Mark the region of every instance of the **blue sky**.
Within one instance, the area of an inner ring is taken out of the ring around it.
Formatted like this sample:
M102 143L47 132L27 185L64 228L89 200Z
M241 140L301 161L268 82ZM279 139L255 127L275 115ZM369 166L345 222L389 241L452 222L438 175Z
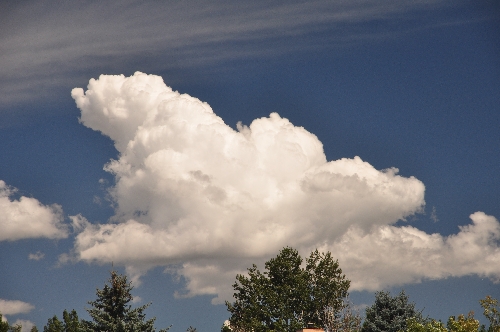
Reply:
M111 264L134 280L137 305L152 302L147 315L157 317L157 328L173 324L172 331L185 331L190 324L200 331L217 331L228 316L222 301L230 300L233 277L255 262L260 266L288 244L306 255L316 247L331 251L352 283L351 297L356 306L371 305L375 290L406 291L426 315L439 319L473 310L484 323L478 301L488 295L500 298L500 205L500 81L499 6L493 1L358 1L275 2L141 2L95 3L2 2L0 10L0 198L4 214L0 219L0 309L10 322L18 321L43 327L51 316L73 308L86 319L85 307L108 277Z

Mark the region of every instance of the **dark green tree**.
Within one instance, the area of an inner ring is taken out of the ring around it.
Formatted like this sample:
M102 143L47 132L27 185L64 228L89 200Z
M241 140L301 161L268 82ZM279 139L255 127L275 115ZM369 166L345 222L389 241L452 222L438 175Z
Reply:
M111 271L111 276L104 288L96 290L97 300L88 302L93 307L87 310L92 319L91 321L82 320L82 332L155 332L154 324L155 318L146 320L144 311L149 305L149 304L134 308L129 304L133 299L131 292L133 288L127 280L126 276L117 274L115 271ZM158 332L165 332L170 328L166 328Z
M0 332L8 332L10 327L7 321L4 321L3 318L2 314L0 312Z
M46 325L44 326L43 331L46 332L64 332L64 327L63 322L60 321L56 315L55 314L52 318L48 319L48 321Z
M392 297L389 292L383 291L375 292L375 303L366 309L366 317L362 326L361 332L398 332L406 329L406 323L408 319L413 318L418 323L425 323L421 311L415 310L415 304L410 302L408 296L402 291L397 296Z
M38 328L34 325L33 325L30 330L30 332L38 332Z
M73 309L72 311L68 313L65 309L63 313L63 318L64 332L79 332L80 326L80 320L79 320L77 312Z
M328 308L340 311L343 305L342 299L346 297L350 282L342 273L337 261L333 260L330 253L323 254L315 250L306 261L306 268L301 267L303 261L297 250L286 247L274 258L265 263L265 272L260 272L255 265L248 269L248 276L242 275L237 275L235 284L233 284L235 303L226 302L228 310L231 314L230 323L232 331L253 331L257 332L272 331L294 332L304 327L308 323L321 327L325 327L325 313Z

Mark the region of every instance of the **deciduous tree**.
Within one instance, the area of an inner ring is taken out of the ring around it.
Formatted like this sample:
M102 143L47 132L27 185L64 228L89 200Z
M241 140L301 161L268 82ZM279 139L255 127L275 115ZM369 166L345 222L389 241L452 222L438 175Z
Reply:
M308 322L320 327L326 327L326 309L330 308L336 312L341 311L343 304L342 299L346 297L350 282L342 273L337 261L333 259L330 253L323 254L315 250L306 261L305 268L301 266L303 261L297 250L286 247L274 258L265 263L266 272L260 272L255 265L248 269L248 276L242 275L236 275L236 282L233 286L235 303L225 302L231 315L230 324L232 331L253 331L257 332L280 331L287 331L294 332L304 327Z
M477 332L479 329L479 321L474 318L474 314L471 310L466 317L462 314L457 317L453 316L449 317L447 324L447 329L448 327L449 332Z
M500 309L498 300L490 296L486 296L486 298L479 301L483 309L483 315L488 319L490 323L489 332L500 332Z

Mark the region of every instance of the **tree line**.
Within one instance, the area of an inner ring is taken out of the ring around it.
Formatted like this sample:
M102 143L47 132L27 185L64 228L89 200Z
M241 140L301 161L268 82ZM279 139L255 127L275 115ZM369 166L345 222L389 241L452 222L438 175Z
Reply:
M481 325L472 312L465 315L451 316L446 323L427 317L422 317L422 311L417 310L404 291L394 296L385 291L375 292L375 302L365 310L364 319L349 300L350 280L342 273L338 261L333 258L330 252L322 253L315 249L304 261L296 249L286 247L281 250L278 255L265 263L265 271L261 272L255 264L249 268L246 275L237 275L234 285L234 302L225 302L231 318L221 328L221 332L295 332L304 328L315 328L328 332L500 332L500 308L498 300L488 296L480 301L484 315L490 323L488 327ZM155 318L147 319L144 312L149 304L132 308L132 286L125 276L111 270L111 276L104 288L96 290L97 300L88 302L90 308L86 309L92 320L80 319L76 311L64 310L61 321L56 315L49 319L42 332L156 332L154 325ZM0 312L0 332L21 332L21 325L11 325L3 321ZM186 332L197 332L196 328L190 326ZM30 332L38 332L38 328L34 325ZM167 332L170 327L157 331Z
M466 315L451 316L446 323L427 317L422 317L422 311L417 310L404 291L395 296L386 291L375 292L375 302L367 308L363 320L358 310L349 302L348 291L350 282L342 272L337 261L333 259L330 252L320 254L316 249L305 261L305 266L297 250L286 247L274 258L265 263L265 272L260 272L255 265L248 269L247 275L237 275L234 285L234 302L225 302L230 313L229 324L224 325L221 331L286 332L295 332L306 327L321 329L327 332L500 332L500 309L498 301L490 296L479 301L483 309L483 313L490 323L488 327L480 324L471 311Z

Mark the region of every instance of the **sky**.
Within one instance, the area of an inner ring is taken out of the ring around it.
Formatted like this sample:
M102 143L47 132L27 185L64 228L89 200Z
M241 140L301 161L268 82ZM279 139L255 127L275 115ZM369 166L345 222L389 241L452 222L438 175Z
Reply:
M350 299L362 311L373 303L375 291L387 290L396 295L403 289L424 315L445 321L450 316L472 311L485 324L478 301L488 295L500 298L500 48L500 6L494 1L405 0L278 2L261 1L69 2L3 1L0 5L0 202L0 311L9 322L42 328L50 317L72 309L88 320L87 309L113 268L133 281L134 306L152 303L145 313L156 318L157 329L172 325L172 331L184 331L191 325L199 331L218 331L229 315L223 302L231 301L235 276L255 263L260 269L286 245L298 249L303 258L316 249L332 252L351 283Z

